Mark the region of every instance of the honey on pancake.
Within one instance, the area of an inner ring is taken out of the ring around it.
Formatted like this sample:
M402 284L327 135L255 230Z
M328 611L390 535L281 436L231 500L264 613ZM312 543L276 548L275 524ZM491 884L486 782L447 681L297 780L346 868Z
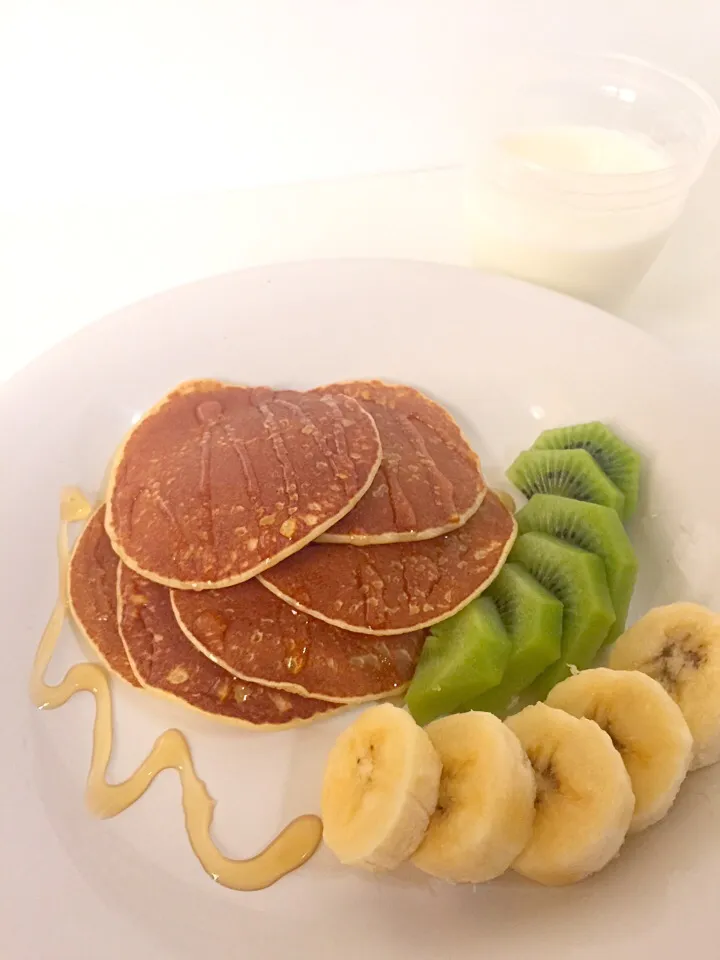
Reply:
M266 888L307 861L319 846L322 836L322 821L314 815L304 815L294 820L256 857L246 860L233 860L223 855L212 840L211 829L215 803L195 771L188 743L180 730L166 730L156 741L150 753L134 773L124 781L114 784L107 783L106 774L112 750L112 705L108 673L102 665L88 662L73 665L59 685L51 686L45 682L44 675L53 655L68 609L67 573L69 560L68 524L88 518L93 509L77 488L62 492L58 541L59 583L58 597L36 653L30 680L30 693L33 704L42 709L54 709L63 705L76 693L83 691L93 693L96 703L92 758L87 782L86 801L90 811L101 817L112 817L123 811L143 795L159 772L168 769L177 769L180 778L187 833L192 847L204 870L218 883L235 890L250 891Z
M479 460L450 413L421 392L411 387L374 380L360 380L333 384L318 388L313 392L352 397L373 417L380 436L383 460L369 491L349 513L320 537L320 541L364 546L431 539L461 527L479 508L487 490Z
M382 459L379 435L372 416L352 397L245 387L205 380L185 382L169 394L133 426L116 455L107 494L106 529L118 556L133 570L150 580L177 589L197 590L226 587L253 578L256 573L296 552L351 510L370 487Z
M309 645L307 641L301 642L294 638L290 641L290 649L288 655L285 660L285 665L291 674L296 675L300 673L306 662L309 649Z
M199 650L183 632L174 613L168 588L145 579L120 563L117 567L117 630L132 669L143 687L161 696L178 699L189 707L212 715L215 719L260 729L274 729L308 723L340 708L334 704L288 692L283 694L245 678L248 682L239 684L234 676L219 663ZM269 595L263 587L255 587L262 595ZM222 626L223 618L219 617L212 622Z
M257 581L252 581L215 591L171 591L171 601L176 623L183 634L206 658L240 679L308 698L315 702L343 704L376 700L405 689L411 679L424 643L424 631L418 630L382 639L368 634L352 633L296 611ZM161 649L173 627L156 622L150 629L162 635L164 640L153 644L153 652L162 660ZM330 550L343 550L333 545Z
M388 636L405 634L424 629L447 618L470 602L490 584L507 558L517 534L517 521L493 491L488 491L480 507L463 526L443 536L421 541L378 544L366 547L350 544L314 543L259 576L257 580L294 609L342 630L370 636Z

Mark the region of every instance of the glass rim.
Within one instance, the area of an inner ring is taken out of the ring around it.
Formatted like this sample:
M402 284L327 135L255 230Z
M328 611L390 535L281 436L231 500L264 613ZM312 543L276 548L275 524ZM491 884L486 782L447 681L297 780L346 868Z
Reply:
M528 175L554 189L559 189L561 180L563 193L619 194L651 192L670 186L681 179L686 181L677 190L688 189L700 174L720 138L720 108L712 96L695 81L635 56L617 53L571 53L552 58L548 56L531 58L531 63L536 64L540 61L549 65L548 75L558 74L570 64L600 67L605 64L621 67L629 66L650 78L656 77L673 84L696 101L704 132L693 152L694 156L685 160L670 160L667 165L655 170L620 173L561 171L538 162L520 157L509 150L503 149L501 137L492 142L492 150L502 155L503 162L518 171L526 171ZM519 132L533 128L529 126L510 126L505 133Z

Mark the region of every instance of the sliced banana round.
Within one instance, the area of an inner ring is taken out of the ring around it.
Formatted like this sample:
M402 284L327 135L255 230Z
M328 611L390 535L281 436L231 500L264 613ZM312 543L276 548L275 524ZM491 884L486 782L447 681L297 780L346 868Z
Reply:
M686 776L692 756L693 737L679 707L655 680L641 672L599 668L582 672L556 685L546 700L547 705L594 721L607 732L626 765L635 798L635 807L629 831L637 832L661 820L669 811Z
M412 858L414 864L428 874L448 881L480 883L500 875L508 869L530 839L534 817L535 783L532 769L516 736L494 715L482 712L469 712L436 720L425 729L442 762L442 774L437 808L433 814L425 837Z
M609 664L612 669L641 671L659 682L679 706L687 722L694 741L693 757L689 769L695 769L714 763L720 759L720 617L706 608L694 603L682 602L655 608L642 617L617 640L611 654Z
M536 815L531 839L512 866L518 873L543 884L556 886L577 882L603 868L618 852L629 828L635 802L629 777L620 755L608 735L594 722L539 703L528 707L505 721L521 742L534 769L537 786Z
M340 735L330 752L323 781L321 808L324 830L324 840L342 863L376 871L391 870L410 857L422 839L437 802L441 771L441 762L427 734L406 711L387 703L367 710Z

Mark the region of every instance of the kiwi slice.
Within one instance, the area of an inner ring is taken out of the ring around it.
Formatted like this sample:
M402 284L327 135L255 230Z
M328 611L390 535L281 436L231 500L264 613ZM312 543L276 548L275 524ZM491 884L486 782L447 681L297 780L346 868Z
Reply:
M466 704L466 709L481 710L505 716L516 697L544 670L561 656L563 604L519 564L508 562L484 594L494 601L512 644L509 661L500 684Z
M508 479L529 499L537 493L546 493L587 502L598 503L612 508L622 515L624 501L623 494L605 474L590 454L583 450L539 450L531 449L521 453L507 470Z
M595 460L607 476L624 495L624 511L622 515L627 519L632 516L637 506L640 474L640 455L622 440L604 423L596 421L587 423L547 430L540 434L533 446L535 450L545 449L562 450L581 449L587 451Z
M417 723L425 725L437 717L454 712L468 701L501 682L510 655L511 643L494 601L483 595L449 618L434 626L424 645L415 673L406 695L406 704Z
M608 507L551 495L537 494L518 513L516 517L520 534L532 531L549 534L598 555L604 563L608 586L615 613L615 623L608 634L607 643L612 642L623 632L629 606L636 581L638 562L629 538L617 513Z
M562 653L559 660L544 671L531 686L528 692L532 700L542 700L556 683L570 675L572 665L580 669L590 666L614 623L615 616L603 562L597 555L545 533L529 532L519 536L510 554L510 560L519 563L563 603Z

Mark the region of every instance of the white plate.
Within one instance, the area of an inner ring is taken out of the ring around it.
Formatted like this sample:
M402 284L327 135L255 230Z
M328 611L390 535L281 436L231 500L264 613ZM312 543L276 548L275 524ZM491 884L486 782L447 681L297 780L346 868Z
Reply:
M476 443L491 481L543 427L594 418L610 421L646 455L647 477L633 537L642 561L635 610L679 597L717 604L720 572L720 506L715 475L720 419L715 403L659 344L632 328L585 305L530 287L454 268L384 262L323 262L276 267L233 274L182 288L124 310L63 343L2 388L0 401L3 456L0 519L3 654L0 681L0 924L3 958L10 960L181 960L185 958L387 958L414 960L486 956L561 960L712 955L720 930L716 901L720 870L720 767L691 775L667 821L628 842L619 859L597 877L572 888L546 890L510 875L476 889L432 883L409 870L380 878L338 867L326 851L268 891L241 895L213 885L195 860L184 833L176 775L166 772L136 806L112 821L93 820L82 807L93 714L91 697L77 697L59 711L34 712L25 693L32 656L56 589L55 532L60 487L77 482L94 496L114 447L135 416L181 379L202 376L301 387L338 379L374 376L416 384L447 404ZM117 690L117 748L110 774L118 779L131 771L163 728L176 724L188 733L200 772L217 800L216 835L232 856L250 855L270 839L290 816L317 809L323 756L347 716L295 732L258 734L234 731L132 690ZM49 675L55 680L82 652L68 629Z

